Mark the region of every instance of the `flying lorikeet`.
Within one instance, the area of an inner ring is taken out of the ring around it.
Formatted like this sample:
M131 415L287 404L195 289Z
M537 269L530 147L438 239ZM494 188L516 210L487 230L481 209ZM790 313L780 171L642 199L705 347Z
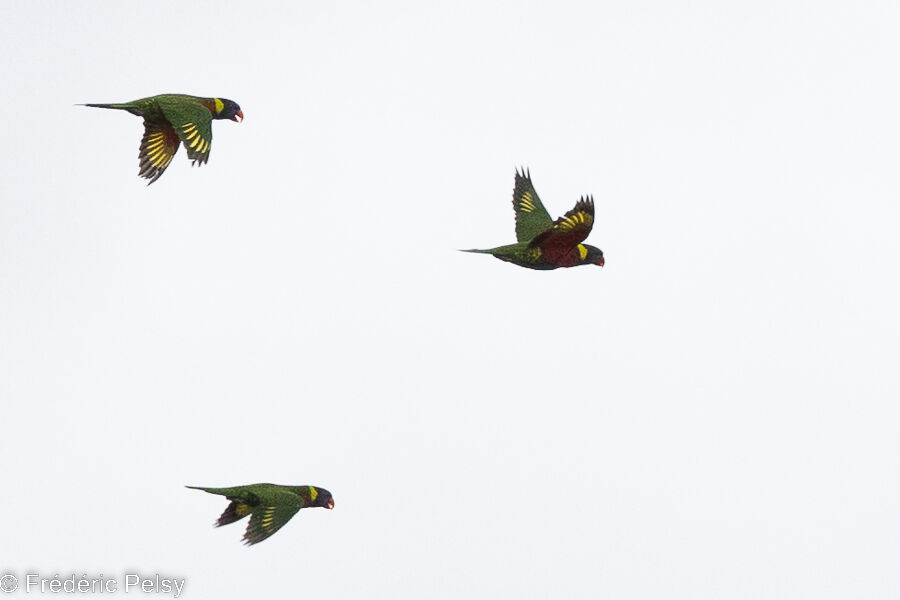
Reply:
M243 120L243 114L238 104L228 99L216 98L206 98L177 94L164 94L123 103L111 104L90 103L83 106L123 110L144 118L144 133L139 150L139 176L150 179L149 185L161 176L177 151L180 142L184 143L187 154L194 164L205 164L208 160L212 138L211 119Z
M545 270L589 264L605 265L603 253L599 248L582 243L590 233L594 219L594 205L592 196L582 197L572 210L553 222L535 191L528 170L521 173L516 170L513 203L515 213L517 243L489 249L472 249L463 251L490 254L501 260L532 269Z
M331 510L334 506L334 501L330 492L322 488L311 486L286 486L267 483L221 488L186 486L191 489L199 489L212 494L223 495L231 502L215 523L216 527L229 524L251 515L243 540L246 545L253 545L270 537L289 521L300 509L310 507L324 507Z

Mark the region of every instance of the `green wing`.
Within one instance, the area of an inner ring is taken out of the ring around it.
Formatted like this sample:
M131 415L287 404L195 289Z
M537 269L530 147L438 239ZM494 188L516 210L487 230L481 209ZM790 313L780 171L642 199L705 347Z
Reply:
M531 181L529 172L524 170L521 174L517 169L515 179L515 185L513 197L513 205L516 217L516 234L518 242L529 242L539 234L553 225L553 221L546 210L536 192Z
M302 507L298 505L279 505L277 506L259 506L254 509L248 526L244 534L243 539L246 545L253 545L266 539L283 527Z
M205 106L187 99L179 98L159 98L158 103L160 108L173 127L181 141L183 142L189 158L196 164L202 164L208 161L212 137L211 114Z

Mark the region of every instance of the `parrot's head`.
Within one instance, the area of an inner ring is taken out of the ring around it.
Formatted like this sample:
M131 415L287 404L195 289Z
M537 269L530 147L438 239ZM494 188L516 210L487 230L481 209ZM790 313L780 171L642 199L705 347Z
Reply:
M313 505L323 507L329 509L333 509L334 505L334 501L332 495L329 491L322 488L312 486L312 493L310 494Z
M238 122L243 120L243 114L241 108L236 102L226 99L217 99L221 104L221 108L214 117L218 119L229 119ZM217 102L217 108L220 106Z
M604 266L605 262L604 256L602 250L593 246L585 245L587 253L582 262L593 264L600 266Z

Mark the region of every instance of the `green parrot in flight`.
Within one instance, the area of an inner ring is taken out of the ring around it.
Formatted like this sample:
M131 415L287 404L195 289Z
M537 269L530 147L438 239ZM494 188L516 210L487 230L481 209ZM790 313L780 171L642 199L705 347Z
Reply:
M202 165L208 161L212 137L211 119L243 120L243 114L238 103L222 98L207 98L178 94L164 94L128 102L108 104L90 103L83 106L122 110L144 118L144 133L139 150L140 176L151 180L148 185L158 180L172 160L181 142L183 142L189 159L195 164Z
M582 197L571 210L554 222L543 205L534 188L528 170L516 170L513 203L516 219L516 231L517 243L489 249L471 249L462 251L490 254L497 258L523 267L540 270L546 270L590 264L601 266L605 264L603 252L594 246L582 244L591 231L594 219L594 205L592 196Z
M268 483L259 483L250 485L220 488L190 486L186 487L224 496L231 502L215 523L216 527L230 524L250 515L250 520L243 537L244 543L249 546L263 541L279 530L302 508L315 507L334 508L334 501L331 493L323 488L312 486L286 486Z

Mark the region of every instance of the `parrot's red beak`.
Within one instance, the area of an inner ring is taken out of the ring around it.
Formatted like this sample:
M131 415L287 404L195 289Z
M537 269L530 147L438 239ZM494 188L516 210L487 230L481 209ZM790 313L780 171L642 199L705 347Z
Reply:
M244 117L242 110L238 110L238 111L235 115L231 120L238 122L242 121Z
M334 501L333 499L329 499L329 500L325 506L328 509L333 509L334 505Z

